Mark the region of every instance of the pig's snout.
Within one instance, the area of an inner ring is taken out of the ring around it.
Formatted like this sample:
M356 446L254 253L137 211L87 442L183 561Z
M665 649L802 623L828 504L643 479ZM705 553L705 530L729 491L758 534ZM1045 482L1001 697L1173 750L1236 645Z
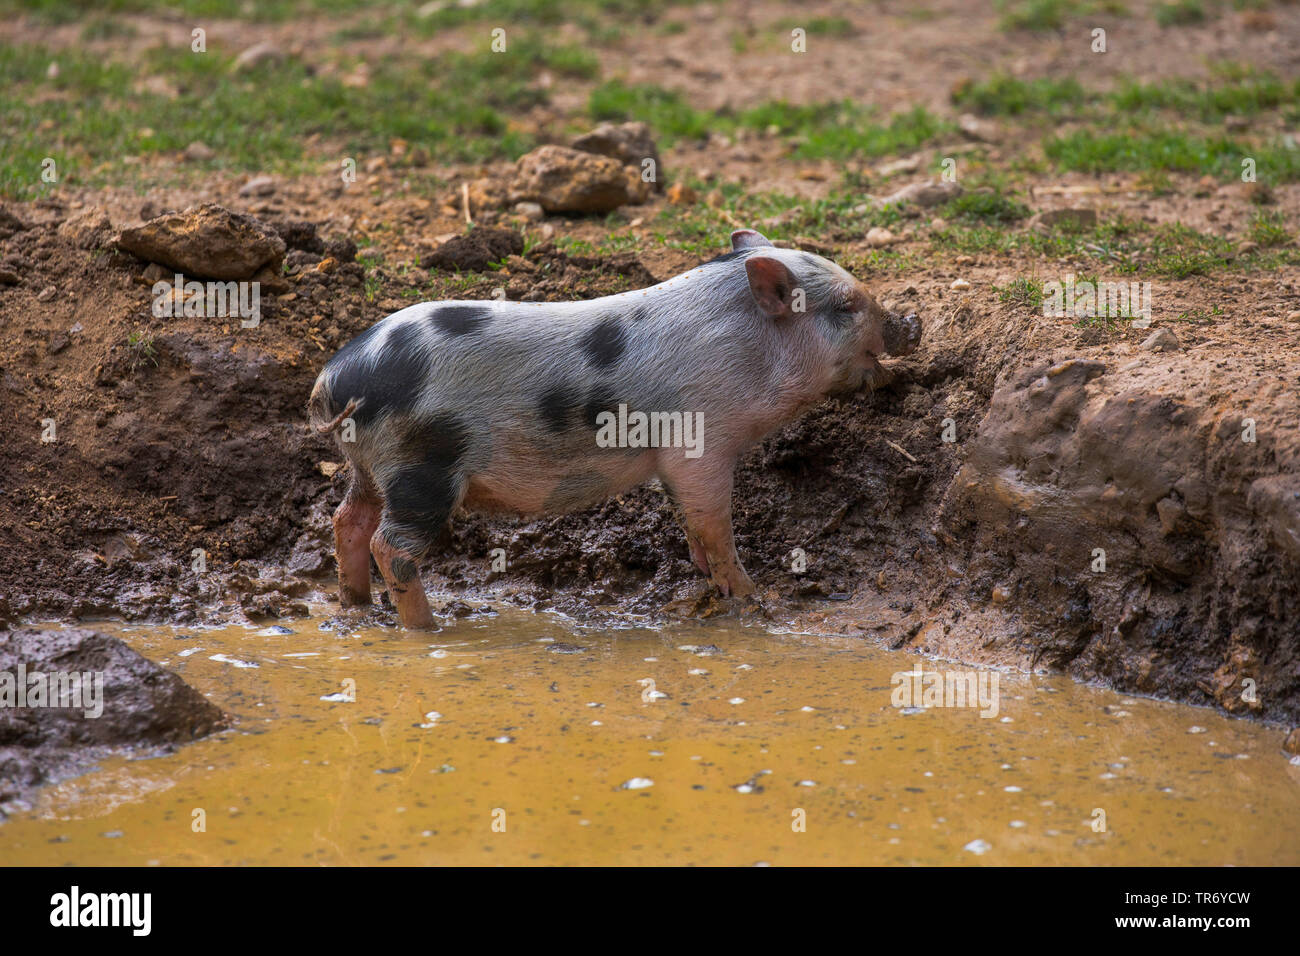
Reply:
M914 313L904 315L889 311L883 324L882 332L885 352L892 356L902 356L910 354L915 351L919 344L922 330L919 317Z

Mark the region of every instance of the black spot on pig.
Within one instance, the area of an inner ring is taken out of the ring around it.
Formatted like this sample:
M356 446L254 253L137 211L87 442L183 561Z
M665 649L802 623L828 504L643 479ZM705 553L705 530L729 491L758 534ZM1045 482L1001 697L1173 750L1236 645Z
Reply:
M547 389L541 396L538 402L538 415L551 433L562 433L570 427L572 410L581 405L581 399L579 393L569 387L558 385Z
M615 392L607 385L597 385L589 393L583 408L583 421L585 425L594 431L599 427L597 416L605 410L617 416L619 401Z
M638 306L631 309L628 314L628 318L634 322L638 322L648 317L650 313L644 307Z
M416 576L417 570L413 562L403 557L399 556L392 559L391 569L395 580L399 583L407 583Z
M491 312L487 307L474 305L451 305L441 307L429 317L429 321L436 329L453 337L457 337L472 334L481 330L491 318Z
M362 349L378 335L381 322L347 344L331 362L330 393L332 406L341 410L353 397L363 401L352 417L359 427L364 427L383 414L405 411L411 407L427 379L429 368L427 354L419 347L420 329L412 323L394 325L376 360L370 362L361 357Z
M420 452L420 459L397 470L383 488L384 506L383 528L392 542L418 556L424 555L434 544L459 500L464 486L463 463L470 446L470 429L452 413L444 412L429 417L407 420L396 429L394 440L399 447Z
M625 335L622 325L617 318L609 317L602 319L586 333L583 339L582 346L589 359L597 368L606 369L616 364L626 348Z

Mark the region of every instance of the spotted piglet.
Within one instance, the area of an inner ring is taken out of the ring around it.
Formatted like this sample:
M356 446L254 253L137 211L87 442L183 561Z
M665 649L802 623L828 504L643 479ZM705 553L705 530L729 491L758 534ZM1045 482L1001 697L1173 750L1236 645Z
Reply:
M351 467L351 484L334 518L341 604L368 605L372 553L404 626L425 627L433 623L418 568L456 507L530 515L580 510L657 477L682 511L692 559L725 595L744 596L755 590L735 553L731 520L732 473L743 450L830 395L857 391L879 370L878 355L912 352L921 333L917 319L886 313L860 283L835 263L807 252L777 248L755 231L733 232L732 251L653 287L588 301L566 302L454 301L423 303L393 313L347 344L323 369L310 396L312 423L322 433L334 432Z

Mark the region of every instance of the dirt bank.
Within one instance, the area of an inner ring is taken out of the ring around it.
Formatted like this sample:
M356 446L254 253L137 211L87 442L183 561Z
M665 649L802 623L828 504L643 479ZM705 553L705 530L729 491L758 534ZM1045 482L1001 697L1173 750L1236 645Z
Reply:
M871 278L885 302L920 312L927 328L918 353L890 364L891 380L849 402L828 402L753 449L740 466L734 504L738 549L763 597L758 605L728 605L713 598L693 569L670 507L657 487L643 488L584 513L530 522L459 516L428 580L437 591L559 609L580 616L734 613L777 624L855 633L965 660L1057 668L1124 688L1281 720L1300 718L1300 442L1296 326L1279 309L1294 280L1249 283L1230 273L1176 290L1193 307L1235 299L1240 307L1209 330L1190 323L1177 327L1178 351L1140 350L1148 330L1084 327L1007 304L988 292L1003 270L970 260L960 269L972 288L952 290L953 272L935 268ZM153 318L147 264L60 226L76 210L44 202L13 207L24 225L0 243L0 258L20 281L0 290L0 413L11 425L0 438L0 620L119 616L189 622L242 614L259 620L303 613L308 595L333 592L329 516L345 485L332 446L304 430L304 405L318 368L348 339L395 308L430 296L484 298L501 286L511 298L594 297L664 279L701 258L669 249L602 258L565 254L529 225L531 246L499 271L451 273L353 262L344 216L301 226L301 207L259 210L287 239L290 292L265 298L259 327L243 329L237 319ZM421 239L460 229L413 199L382 214L418 220L402 247L418 260ZM115 227L137 220L137 212L106 202ZM866 247L849 239L834 252L849 263ZM595 227L582 220L558 220L573 235ZM495 548L506 550L507 571L491 570ZM52 419L58 440L41 441ZM310 251L328 241L336 256Z

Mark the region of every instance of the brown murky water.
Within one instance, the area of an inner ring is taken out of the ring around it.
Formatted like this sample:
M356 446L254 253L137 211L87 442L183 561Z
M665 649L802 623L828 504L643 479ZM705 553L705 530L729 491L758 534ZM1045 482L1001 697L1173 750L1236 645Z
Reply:
M857 640L766 633L724 624L682 624L663 630L585 631L544 615L504 610L451 622L438 634L415 637L383 628L341 634L320 628L324 619L294 622L289 635L257 627L213 629L101 626L176 672L241 719L237 729L158 758L108 760L100 770L44 791L33 809L0 826L0 861L15 864L933 864L1300 864L1300 770L1279 751L1279 730L1227 719L1205 710L1118 695L1053 677L1000 673L997 716L983 718L976 707L897 708L891 702L893 674L915 670L917 657L874 649ZM926 661L927 672L962 668ZM193 829L201 809L207 830Z

